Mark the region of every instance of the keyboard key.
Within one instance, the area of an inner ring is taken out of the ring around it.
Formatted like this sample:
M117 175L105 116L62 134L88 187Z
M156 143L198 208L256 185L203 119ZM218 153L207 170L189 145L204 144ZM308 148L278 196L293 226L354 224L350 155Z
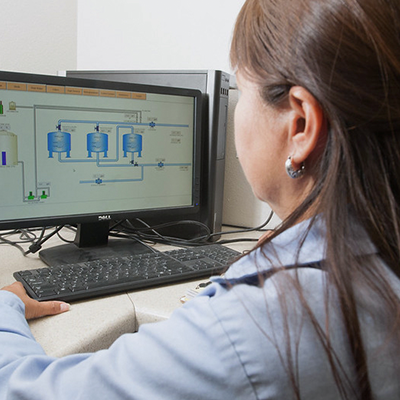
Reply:
M213 244L199 247L186 248L164 252L148 253L124 257L119 257L95 260L89 262L30 270L15 272L14 277L23 283L30 296L39 300L47 300L56 299L68 301L77 300L126 291L173 283L189 279L208 277L222 272L240 253L217 244Z

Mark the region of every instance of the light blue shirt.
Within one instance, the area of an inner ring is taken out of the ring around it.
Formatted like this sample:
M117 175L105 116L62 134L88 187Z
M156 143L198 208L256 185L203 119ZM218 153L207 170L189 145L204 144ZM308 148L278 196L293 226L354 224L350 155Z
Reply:
M279 272L265 282L263 287L241 284L229 289L218 276L203 293L180 308L165 322L142 325L137 333L123 335L108 349L92 354L77 354L57 359L46 355L41 347L34 339L25 320L23 303L12 293L0 290L0 399L61 400L96 399L141 399L145 400L168 399L208 399L289 399L293 397L287 366L290 356L298 366L298 378L303 399L336 399L340 398L324 351L308 318L303 312L295 295L278 296L281 290L290 288L290 278L298 277L306 300L323 327L327 309L331 323L330 333L333 346L346 372L351 371L347 345L341 326L335 294L331 293L329 305L324 304L325 272L310 268ZM299 254L297 248L305 226L303 222L274 239L274 249L267 250L268 259L258 251L243 258L233 265L227 273L227 278L236 279L268 268L278 260L284 265L293 264L297 258L303 263L322 260L324 253L324 232L318 224L311 229ZM390 357L392 349L387 345L376 357L375 353L384 338L379 317L373 318L367 316L361 320L370 364L370 374L376 399L400 399L400 364L395 357ZM282 308L286 308L288 319L282 317ZM396 288L400 289L400 283L396 281Z

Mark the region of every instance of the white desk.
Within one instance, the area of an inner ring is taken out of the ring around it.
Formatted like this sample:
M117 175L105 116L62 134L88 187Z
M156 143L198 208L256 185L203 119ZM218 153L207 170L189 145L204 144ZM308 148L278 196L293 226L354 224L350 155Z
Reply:
M70 311L62 314L30 321L30 327L36 339L43 347L47 354L54 356L62 356L73 353L84 352L90 352L109 347L120 335L130 332L135 332L141 324L167 319L175 309L181 306L180 298L185 295L187 290L195 288L203 279L138 291L134 291L85 301L72 302ZM8 245L0 245L0 288L14 282L13 273L19 270L38 268L45 266L37 254L24 257L18 249ZM241 251L251 249L255 243L247 242L240 242L228 246ZM43 248L49 247L60 244L60 240L54 237L44 244ZM251 232L253 233L240 234L239 237L248 237L257 238L262 234ZM156 245L159 250L166 250L168 246ZM228 238L232 238L239 235L233 235Z

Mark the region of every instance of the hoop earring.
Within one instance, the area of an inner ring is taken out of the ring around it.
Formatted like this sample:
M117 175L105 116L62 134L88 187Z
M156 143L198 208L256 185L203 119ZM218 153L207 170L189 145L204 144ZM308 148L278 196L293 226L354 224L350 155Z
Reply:
M291 159L291 156L289 156L285 163L286 172L290 178L295 179L301 178L304 174L305 170L305 166L303 162L301 164L299 169L298 170L294 170Z

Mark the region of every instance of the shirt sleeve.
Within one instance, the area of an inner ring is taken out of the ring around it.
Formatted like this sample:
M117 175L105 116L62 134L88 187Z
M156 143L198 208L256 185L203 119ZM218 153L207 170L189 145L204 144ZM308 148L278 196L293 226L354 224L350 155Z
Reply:
M44 354L42 347L35 341L25 317L25 307L22 301L13 293L6 291L0 290L0 333L1 337L0 344L0 368L2 368L7 364L20 357L29 354Z
M46 356L42 348L34 339L25 320L23 305L16 295L6 292L0 292L0 400L6 399L27 398L31 400L96 399L199 399L256 398L252 387L227 335L212 309L209 296L200 296L192 300L173 314L170 319L164 322L143 325L137 333L123 335L107 350L103 350L96 353L72 355L58 359Z

